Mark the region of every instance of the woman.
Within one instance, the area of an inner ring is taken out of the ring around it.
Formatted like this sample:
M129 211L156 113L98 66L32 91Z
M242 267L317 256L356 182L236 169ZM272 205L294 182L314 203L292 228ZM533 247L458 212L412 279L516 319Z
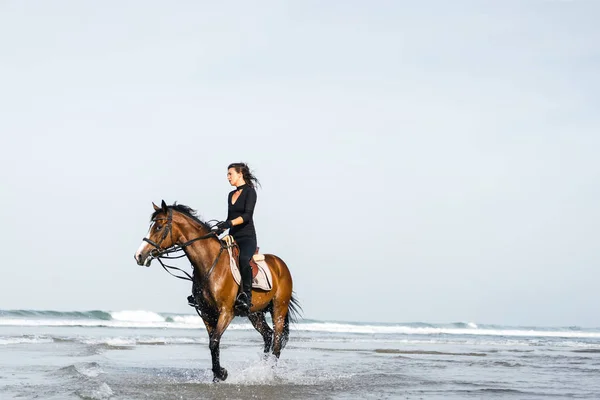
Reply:
M257 240L253 217L254 210L257 199L256 186L260 184L257 178L251 173L247 164L243 163L233 163L228 166L227 178L231 186L236 186L235 190L231 191L228 196L228 212L227 219L216 226L218 234L228 229L239 247L239 265L242 282L242 290L236 300L236 306L243 314L247 314L251 306L252 274L250 261L257 248ZM191 305L196 305L190 302Z
M243 163L233 163L228 166L227 177L230 185L237 187L228 194L228 211L227 220L219 223L216 227L221 230L230 229L230 235L234 238L240 249L239 258L239 265L242 282L242 290L236 300L236 307L244 313L248 313L251 306L252 274L250 263L251 258L256 253L257 241L253 217L255 207L257 199L256 186L260 181L252 174L247 164Z

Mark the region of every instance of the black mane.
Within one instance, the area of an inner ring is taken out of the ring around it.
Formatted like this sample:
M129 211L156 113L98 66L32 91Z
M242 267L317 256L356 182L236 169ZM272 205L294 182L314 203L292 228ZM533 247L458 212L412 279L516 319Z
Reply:
M196 210L195 210L188 206L183 204L179 204L178 205L176 201L174 204L167 206L167 208L177 211L189 217L198 223L204 228L209 231L211 230L211 227L205 222L200 219L197 215ZM161 209L157 209L151 216L151 222L159 214L164 211Z

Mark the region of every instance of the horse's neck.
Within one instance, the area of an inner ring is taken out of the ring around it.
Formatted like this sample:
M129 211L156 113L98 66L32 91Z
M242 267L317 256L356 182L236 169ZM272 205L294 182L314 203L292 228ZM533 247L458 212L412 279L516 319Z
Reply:
M200 275L206 275L217 256L219 248L218 243L211 238L208 238L195 241L185 248L184 250L188 258L196 270L202 274ZM196 223L188 222L184 230L181 231L183 235L182 240L185 242L205 235L209 233L204 229L196 225Z

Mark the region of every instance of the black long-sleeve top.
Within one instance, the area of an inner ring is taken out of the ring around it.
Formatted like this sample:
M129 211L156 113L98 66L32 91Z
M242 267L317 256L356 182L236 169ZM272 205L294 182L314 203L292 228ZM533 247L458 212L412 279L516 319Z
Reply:
M257 199L257 194L255 189L247 184L245 184L230 192L228 196L228 213L227 220L231 221L238 217L242 217L243 223L230 228L230 234L236 239L244 237L250 237L256 239L256 233L253 218L254 210ZM232 204L232 198L234 193L242 188L241 193L234 204Z

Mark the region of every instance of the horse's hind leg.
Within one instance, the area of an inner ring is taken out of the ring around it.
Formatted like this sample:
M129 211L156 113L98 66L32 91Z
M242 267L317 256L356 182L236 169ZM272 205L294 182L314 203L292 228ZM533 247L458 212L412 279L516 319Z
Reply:
M274 335L273 354L278 358L289 337L289 322L288 313L289 311L287 303L283 304L279 303L280 304L275 303L273 309L272 314L274 329Z
M265 319L265 315L263 311L249 314L248 317L254 327L262 336L264 340L264 352L267 353L271 350L271 348L273 341L273 330L270 328Z

